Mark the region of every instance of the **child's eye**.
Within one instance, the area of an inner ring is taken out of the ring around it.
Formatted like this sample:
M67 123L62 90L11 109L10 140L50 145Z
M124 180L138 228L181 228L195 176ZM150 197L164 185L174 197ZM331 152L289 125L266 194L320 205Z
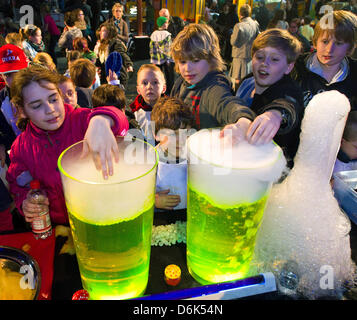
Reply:
M30 106L33 108L31 109L35 109L33 110L37 109L41 107L40 103L39 105L34 105Z
M194 63L197 63L201 60L199 59L195 59L191 61Z

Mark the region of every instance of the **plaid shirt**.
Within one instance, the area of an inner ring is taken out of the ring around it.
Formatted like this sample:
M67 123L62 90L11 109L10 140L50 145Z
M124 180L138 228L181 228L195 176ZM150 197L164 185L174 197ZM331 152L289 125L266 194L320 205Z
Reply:
M168 31L164 30L157 30L152 33L152 34L150 38L150 62L153 64L157 65L161 65L168 61L170 62L174 61L171 58L170 54L170 50L172 42L171 35Z

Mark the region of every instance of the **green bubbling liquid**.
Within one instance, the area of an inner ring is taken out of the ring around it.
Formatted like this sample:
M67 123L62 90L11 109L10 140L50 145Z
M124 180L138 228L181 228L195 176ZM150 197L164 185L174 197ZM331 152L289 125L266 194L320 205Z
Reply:
M70 224L74 240L77 258L83 286L89 293L90 299L97 300L124 299L136 297L144 293L148 282L151 242L151 235L153 220L153 214L154 206L133 218L134 219L121 221L107 225L99 225L87 223L76 218L75 214L69 213Z
M216 283L244 278L248 274L250 262L254 251L256 234L260 225L267 199L267 194L254 203L246 203L230 208L223 208L211 203L201 194L194 190L188 184L187 230L187 263L189 271L196 281L202 284Z

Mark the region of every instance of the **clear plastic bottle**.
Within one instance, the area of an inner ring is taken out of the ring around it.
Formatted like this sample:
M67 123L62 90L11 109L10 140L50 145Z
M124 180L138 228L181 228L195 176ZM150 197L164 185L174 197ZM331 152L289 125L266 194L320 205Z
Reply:
M40 216L35 217L31 225L33 234L36 239L45 239L52 234L52 227L48 207L44 205L43 211L38 215ZM42 205L47 195L45 191L40 188L40 183L37 179L30 182L30 190L27 195L27 199L32 203Z

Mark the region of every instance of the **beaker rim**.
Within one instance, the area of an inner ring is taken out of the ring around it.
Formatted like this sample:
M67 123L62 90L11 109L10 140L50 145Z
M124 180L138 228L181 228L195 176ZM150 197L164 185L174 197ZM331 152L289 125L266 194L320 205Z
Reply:
M206 130L211 132L215 130L221 130L224 128L218 127L214 127L212 128L206 128L199 130L188 138L187 146L189 163L190 162L189 155L190 153L194 155L196 158L202 162L218 168L227 169L238 171L244 171L248 172L252 170L263 169L271 167L276 164L279 160L282 160L283 154L283 152L281 148L276 142L272 140L272 143L278 151L276 157L270 161L262 164L257 163L257 165L256 166L244 167L242 166L238 167L230 167L226 165L216 163L213 161L208 160L199 155L197 151L196 153L192 148L192 146L190 142L194 136L199 134L201 131Z
M153 165L149 170L142 174L134 178L129 179L121 181L113 182L109 183L105 181L101 182L102 181L92 181L83 179L79 179L74 177L67 172L61 165L61 161L66 152L71 149L84 142L84 139L75 143L71 145L61 152L57 162L58 168L60 172L60 173L74 181L87 184L96 185L112 185L123 184L138 180L147 175L151 173L157 167L159 160L158 152L154 146L144 140L133 137L132 140L139 141L146 145L153 150L153 151L155 155L155 161ZM123 137L115 137L118 138L125 138Z

